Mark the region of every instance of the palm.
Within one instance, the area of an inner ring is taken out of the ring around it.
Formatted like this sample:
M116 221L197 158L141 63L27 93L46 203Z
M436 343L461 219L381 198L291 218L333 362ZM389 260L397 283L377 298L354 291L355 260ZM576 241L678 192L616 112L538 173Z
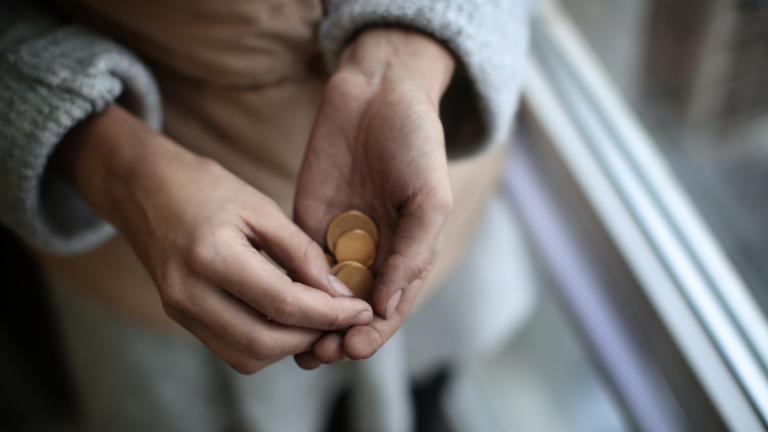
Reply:
M327 88L316 122L299 178L294 216L298 225L320 244L325 244L324 234L331 220L340 213L352 209L363 211L375 220L380 231L377 258L372 270L378 275L373 296L374 310L381 316L386 315L386 304L393 292L403 288L404 309L397 311L401 318L405 315L423 280L428 274L435 257L435 250L450 204L450 195L442 129L435 107L416 92L395 88L371 91L366 83L349 76L336 75ZM388 338L391 334L377 336Z
M337 215L349 209L358 209L371 216L380 228L379 258L373 269L378 270L392 250L394 238L401 218L406 217L416 197L442 187L440 173L446 166L441 125L436 115L431 115L431 107L414 97L404 101L401 95L368 95L351 80L330 84L307 151L299 180L296 198L296 220L319 244L324 244L324 233L331 220Z

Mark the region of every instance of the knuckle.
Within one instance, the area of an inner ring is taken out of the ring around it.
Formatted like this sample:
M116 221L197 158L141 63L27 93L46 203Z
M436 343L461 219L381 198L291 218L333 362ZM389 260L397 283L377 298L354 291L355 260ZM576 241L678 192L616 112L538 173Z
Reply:
M183 315L180 309L170 304L164 299L162 299L161 303L164 310L167 316L174 320L174 321L179 322Z
M283 210L276 201L269 197L258 192L257 196L259 203L258 208L258 212L260 216L265 217L268 215L280 214L280 215L284 214Z
M180 310L167 304L164 300L161 303L164 311L167 316L174 321L183 326L186 327L184 324L185 322L186 315Z
M422 260L418 260L413 263L415 274L418 275L417 278L423 277L429 274L431 267L431 263L428 261Z
M274 357L274 345L269 339L262 336L263 337L254 337L249 339L245 344L243 350L249 358L258 361L264 361Z
M183 288L179 286L167 286L162 291L161 297L163 306L166 312L170 317L174 318L174 315L178 315L181 311L190 310L191 302L189 297Z
M349 326L351 319L348 319L341 308L337 308L336 312L332 318L329 324L329 330L345 328Z
M260 338L251 338L246 341L243 350L244 352L249 358L257 360L262 360L264 357L264 353L263 344Z
M432 220L436 218L442 221L451 213L453 206L453 196L450 189L439 189L438 188L422 193L414 203L417 214L426 220Z
M449 214L453 207L453 196L449 189L448 191L442 191L437 194L434 200L434 207L437 212L441 214Z
M315 262L320 260L325 261L324 253L321 247L314 241L310 238L306 238L306 245L304 251L304 255L305 259L309 262Z
M204 171L215 170L219 170L223 168L220 163L213 159L208 157L200 156L197 160L200 169Z
M412 275L415 279L427 275L431 269L433 256L428 254L421 254L409 257L401 254L397 254L401 261L400 261L405 267L406 273Z
M190 269L199 272L205 272L214 266L217 259L215 248L211 242L207 241L207 238L203 238L194 240L185 252L185 262Z
M261 369L261 365L257 360L251 359L243 359L241 360L228 362L231 368L240 373L244 375L251 375L257 372Z
M307 264L301 264L310 267L310 272L322 272L322 269L327 263L323 249L315 241L310 238L306 238L306 244L303 251L302 262Z
M155 282L159 291L160 291L161 295L166 292L174 290L184 279L184 275L178 265L170 264L171 265L161 266L155 276Z
M350 343L350 347L345 345L346 352L349 357L357 360L361 360L369 358L375 354L383 345L387 338L385 338L377 331L372 331L372 330L365 333L365 338L359 338L353 342Z
M431 267L431 262L429 258L425 256L421 259L415 261L414 264L419 275L421 275L427 273Z
M298 322L300 319L302 314L300 306L295 296L291 295L284 295L286 294L276 296L271 307L272 313L272 318L284 324L290 324Z

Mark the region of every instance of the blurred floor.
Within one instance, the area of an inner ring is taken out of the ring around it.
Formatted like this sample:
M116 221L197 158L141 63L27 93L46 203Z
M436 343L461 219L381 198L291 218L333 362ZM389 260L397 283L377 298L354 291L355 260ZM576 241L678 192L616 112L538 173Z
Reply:
M446 401L452 417L462 430L512 432L626 432L630 430L619 408L581 346L573 329L549 286L542 281L539 305L531 321L500 353L474 364L453 383L453 391Z
M496 354L471 364L460 373L453 376L441 374L414 389L414 396L419 406L419 432L497 431L502 432L621 432L629 431L616 404L588 359L545 277L537 277L541 295L532 319ZM15 279L13 289L3 290L3 332L11 334L0 352L3 369L0 391L4 399L0 413L0 430L12 432L68 432L77 430L73 413L75 407L56 344L52 321L45 317L48 312L44 296L39 287L23 287L20 279ZM20 254L3 254L4 269L26 279L33 270ZM337 409L336 423L331 424L327 431L340 432L348 430L343 421L343 402ZM10 366L15 357L23 363L23 367ZM439 409L441 397L444 401L442 414ZM448 426L445 417L450 418L453 429ZM2 240L6 243L13 240L7 236Z
M75 403L71 384L68 378L59 340L56 333L52 310L36 265L22 248L16 237L4 228L0 227L0 337L0 431L15 432L67 432L73 430Z

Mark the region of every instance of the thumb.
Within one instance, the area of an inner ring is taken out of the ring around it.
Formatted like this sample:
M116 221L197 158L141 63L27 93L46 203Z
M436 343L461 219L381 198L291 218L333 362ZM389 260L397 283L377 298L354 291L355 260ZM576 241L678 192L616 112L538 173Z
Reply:
M322 248L286 216L276 204L271 211L259 213L259 224L250 224L258 247L263 250L296 281L325 292L333 296L352 296L351 291L331 275L331 271Z
M398 222L392 243L392 252L383 265L373 291L372 305L376 313L381 316L387 318L398 304L401 297L413 298L413 294L404 296L402 292L412 285L420 288L421 284L413 284L413 282L427 277L435 261L443 229L448 217L452 203L450 192L444 197L434 198L425 203L409 206L404 209Z

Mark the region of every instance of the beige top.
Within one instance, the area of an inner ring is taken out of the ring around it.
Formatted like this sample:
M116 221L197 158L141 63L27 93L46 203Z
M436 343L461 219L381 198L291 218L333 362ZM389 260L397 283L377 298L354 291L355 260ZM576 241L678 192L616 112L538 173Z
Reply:
M141 56L152 67L162 93L165 113L164 133L178 143L199 154L210 157L276 201L287 214L291 215L297 177L326 79L314 31L324 15L320 0L61 0L60 7L75 19L88 24L115 38ZM136 321L169 331L185 331L165 315L153 282L124 238L119 235L98 249L77 257L52 256L37 252L44 266L65 283L111 310ZM454 208L446 229L440 258L415 307L428 298L461 257L472 237L487 197L494 186L502 158L500 149L472 159L448 163L454 199Z

